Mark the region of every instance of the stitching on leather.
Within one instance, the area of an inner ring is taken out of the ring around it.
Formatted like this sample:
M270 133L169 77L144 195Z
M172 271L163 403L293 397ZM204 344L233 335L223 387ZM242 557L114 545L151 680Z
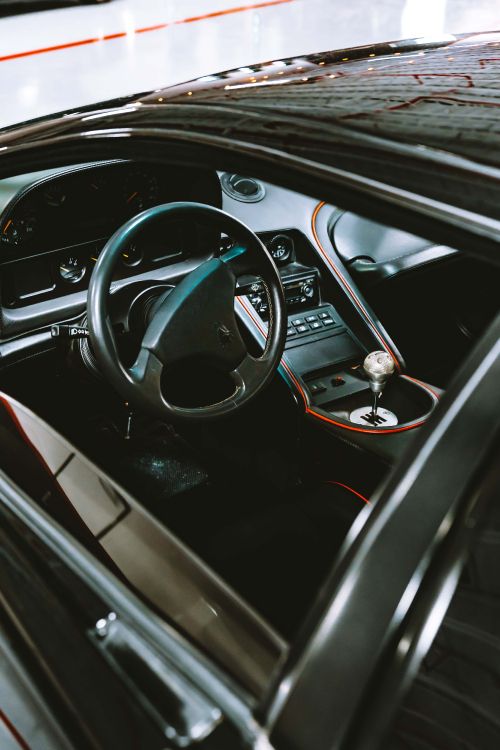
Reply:
M262 356L265 356L268 352L270 346L272 335L274 328L274 315L273 313L274 309L270 292L269 288L265 280L262 278L262 283L265 291L268 304L269 314L269 318L268 333L264 350Z

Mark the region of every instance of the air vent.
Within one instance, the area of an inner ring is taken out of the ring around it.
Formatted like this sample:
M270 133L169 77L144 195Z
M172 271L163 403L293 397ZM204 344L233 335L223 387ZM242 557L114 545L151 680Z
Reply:
M221 186L225 193L230 197L237 200L250 203L257 202L263 199L265 195L265 189L263 184L253 178L234 174L224 173L221 178Z

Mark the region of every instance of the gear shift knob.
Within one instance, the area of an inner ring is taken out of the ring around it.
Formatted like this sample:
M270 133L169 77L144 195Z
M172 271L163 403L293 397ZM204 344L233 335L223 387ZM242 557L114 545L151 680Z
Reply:
M363 366L364 371L368 378L372 392L376 394L380 394L384 388L388 380L393 374L395 370L395 366L393 358L387 352L379 350L369 353L364 361Z
M361 407L354 410L350 415L350 421L356 424L369 425L376 427L387 427L399 424L395 414L387 409L379 407L378 403L384 388L390 378L394 374L395 368L395 364L393 359L386 351L378 350L367 355L363 363L363 369L368 379L373 399L371 407Z

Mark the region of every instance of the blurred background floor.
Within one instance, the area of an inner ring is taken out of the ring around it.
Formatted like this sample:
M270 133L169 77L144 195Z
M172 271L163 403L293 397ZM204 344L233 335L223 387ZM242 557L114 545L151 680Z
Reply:
M113 0L109 3L29 13L0 19L0 127L49 113L136 92L149 90L228 68L310 52L416 36L500 29L500 0Z

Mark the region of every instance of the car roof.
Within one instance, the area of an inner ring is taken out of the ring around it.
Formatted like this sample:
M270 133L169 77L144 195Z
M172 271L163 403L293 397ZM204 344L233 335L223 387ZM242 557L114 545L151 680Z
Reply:
M373 45L301 56L259 64L211 75L160 90L142 98L143 103L209 104L268 114L293 116L311 124L319 123L415 145L439 149L491 165L500 165L500 119L497 114L500 103L500 31L462 36L449 36L434 40L427 38Z

